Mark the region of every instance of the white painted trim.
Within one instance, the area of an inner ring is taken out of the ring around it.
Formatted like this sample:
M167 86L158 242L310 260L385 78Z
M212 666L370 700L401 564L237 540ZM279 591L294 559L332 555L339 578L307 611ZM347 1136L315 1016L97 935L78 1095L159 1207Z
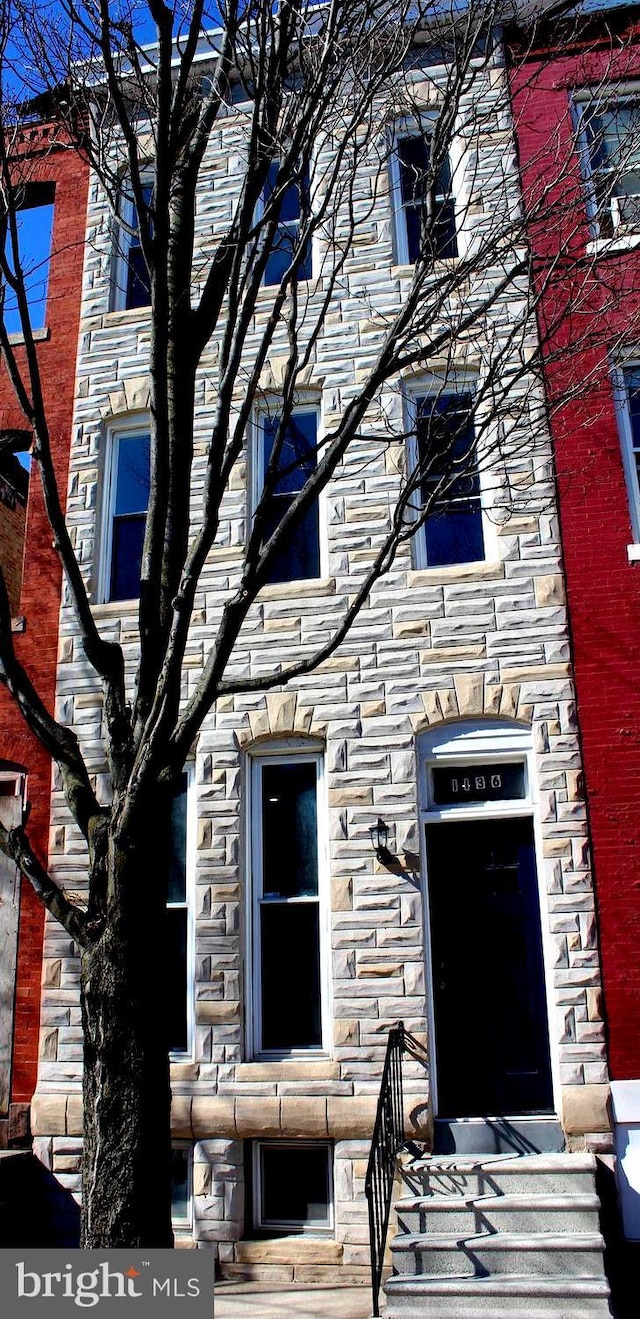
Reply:
M103 451L100 486L101 490L100 508L96 515L96 522L99 540L97 557L97 579L96 604L114 604L124 611L127 601L112 602L109 598L111 578L114 510L116 489L116 454L119 440L136 434L150 435L149 413L143 412L122 414L109 422L102 437Z
M628 547L628 557L631 562L640 556L632 551L637 550L640 539L640 487L634 452L628 391L625 378L625 368L640 369L637 362L631 359L627 362L613 364L611 371L616 415L620 439L623 465L628 494L629 508L634 544Z
M183 1238L191 1234L194 1224L193 1170L194 1158L194 1150L191 1142L184 1140L171 1140L172 1150L185 1150L187 1154L187 1209L184 1217L172 1216L172 1225L177 1236Z
M538 807L539 795L531 730L515 723L495 719L478 722L458 721L420 734L417 748L420 837L426 979L429 987L427 1009L432 1110L438 1116L438 1089L433 982L433 965L425 825L445 822L487 819L532 818L541 928L552 1086L556 1112L560 1112L560 1079L557 1043L554 1033L556 1006L553 991L553 954L542 845L542 833ZM429 803L428 772L430 764L452 765L486 758L503 763L524 762L527 795L521 799L436 808Z
M334 1150L330 1141L311 1141L271 1140L253 1140L251 1153L252 1173L252 1217L254 1230L261 1232L276 1231L286 1233L287 1229L303 1236L311 1235L325 1238L334 1236L335 1230ZM263 1221L260 1212L262 1196L262 1181L261 1150L265 1147L294 1150L297 1154L304 1150L324 1148L327 1153L328 1211L329 1223L313 1222L304 1225L297 1220Z
M256 1060L276 1060L286 1058L323 1058L331 1056L332 1032L330 913L329 891L328 818L324 751L315 743L296 738L273 740L249 752L247 782L246 950L246 1057ZM261 1004L261 971L258 933L259 929L258 911L262 877L261 873L262 853L261 771L264 764L288 764L312 757L316 765L316 790L318 873L318 898L298 899L298 902L318 902L320 945L321 1045L291 1050L262 1050L260 1036Z
M186 934L187 948L186 970L187 1018L187 1047L184 1051L172 1050L169 1055L170 1062L184 1062L193 1060L195 1041L195 914L197 843L197 797L195 787L195 765L191 762L184 767L183 774L187 776L186 797L186 845L185 868L185 904L167 904L167 906L186 907L187 917L187 930Z
M588 252L593 253L635 247L640 240L640 235L629 229L620 231L616 219L616 209L612 195L608 196L613 230L613 237L600 236L597 215L598 208L594 180L594 174L588 140L583 125L584 111L592 109L597 113L601 111L608 105L640 101L640 84L631 82L624 84L617 83L601 84L591 89L587 88L574 91L571 100L571 113L574 127L575 143L585 190L586 210L593 238L588 245Z
M279 400L278 396L272 396L260 407L254 411L250 426L250 471L249 478L251 502L250 522L247 528L247 540L251 533L254 514L259 502L264 482L263 447L263 420L270 415L277 415ZM315 578L290 579L291 582L321 582L329 577L328 566L328 550L326 504L327 490L326 485L317 497L318 514L319 562L319 575ZM306 413L314 414L316 418L316 462L319 458L324 434L322 399L316 397L302 394L292 411L292 417ZM285 583L265 583L264 591L273 586L281 586Z

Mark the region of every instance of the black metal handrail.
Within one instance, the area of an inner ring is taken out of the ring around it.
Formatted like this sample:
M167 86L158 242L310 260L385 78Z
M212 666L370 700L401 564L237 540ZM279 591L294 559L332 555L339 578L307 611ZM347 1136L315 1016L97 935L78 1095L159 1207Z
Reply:
M365 1193L368 1202L373 1308L373 1316L379 1316L379 1301L385 1249L392 1199L397 1155L405 1140L402 1068L402 1057L406 1047L404 1023L400 1022L389 1034L371 1147L365 1182Z

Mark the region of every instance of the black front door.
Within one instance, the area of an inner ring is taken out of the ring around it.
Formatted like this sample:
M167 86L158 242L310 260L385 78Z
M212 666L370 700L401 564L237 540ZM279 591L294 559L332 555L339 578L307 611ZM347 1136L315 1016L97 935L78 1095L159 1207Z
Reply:
M434 995L438 1104L439 1118L491 1115L514 1115L552 1111L553 1107L539 904L532 819L520 819L437 823L426 827Z

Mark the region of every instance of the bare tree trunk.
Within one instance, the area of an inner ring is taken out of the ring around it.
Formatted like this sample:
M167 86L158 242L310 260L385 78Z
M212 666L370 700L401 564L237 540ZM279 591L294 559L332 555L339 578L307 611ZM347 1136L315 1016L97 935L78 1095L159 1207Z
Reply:
M168 811L159 811L156 803L154 818L136 819L135 836L111 836L106 864L108 918L102 936L82 954L81 989L84 1038L84 1124L82 1248L172 1247L171 1194L170 1090L164 995L166 861L168 834L158 823L168 818ZM155 868L155 883L149 883L149 867Z

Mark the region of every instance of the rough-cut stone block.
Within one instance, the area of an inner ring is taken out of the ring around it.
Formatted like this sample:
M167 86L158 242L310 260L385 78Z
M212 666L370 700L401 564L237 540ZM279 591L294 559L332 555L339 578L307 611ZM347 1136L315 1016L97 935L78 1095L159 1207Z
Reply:
M67 1134L66 1127L66 1112L67 1096L63 1094L48 1095L36 1092L31 1102L31 1123L34 1136L54 1136Z
M609 1110L610 1090L608 1084L563 1085L562 1092L562 1126L569 1135L580 1135L585 1133L604 1132L611 1130L611 1120Z
M359 1139L370 1140L373 1133L377 1104L377 1096L347 1096L343 1097L329 1096L327 1100L327 1124L329 1136L335 1140L352 1140Z
M224 1098L216 1096L197 1095L192 1099L191 1118L191 1125L194 1138L199 1139L211 1139L219 1137L235 1137L236 1133L235 1112L235 1102L233 1098Z
M283 1096L281 1100L280 1121L282 1135L286 1137L305 1137L315 1139L325 1138L327 1134L327 1099L318 1097L299 1097Z
M237 1097L235 1104L235 1121L237 1136L246 1138L256 1137L278 1137L283 1135L280 1118L280 1099L268 1097L253 1098L249 1097Z

